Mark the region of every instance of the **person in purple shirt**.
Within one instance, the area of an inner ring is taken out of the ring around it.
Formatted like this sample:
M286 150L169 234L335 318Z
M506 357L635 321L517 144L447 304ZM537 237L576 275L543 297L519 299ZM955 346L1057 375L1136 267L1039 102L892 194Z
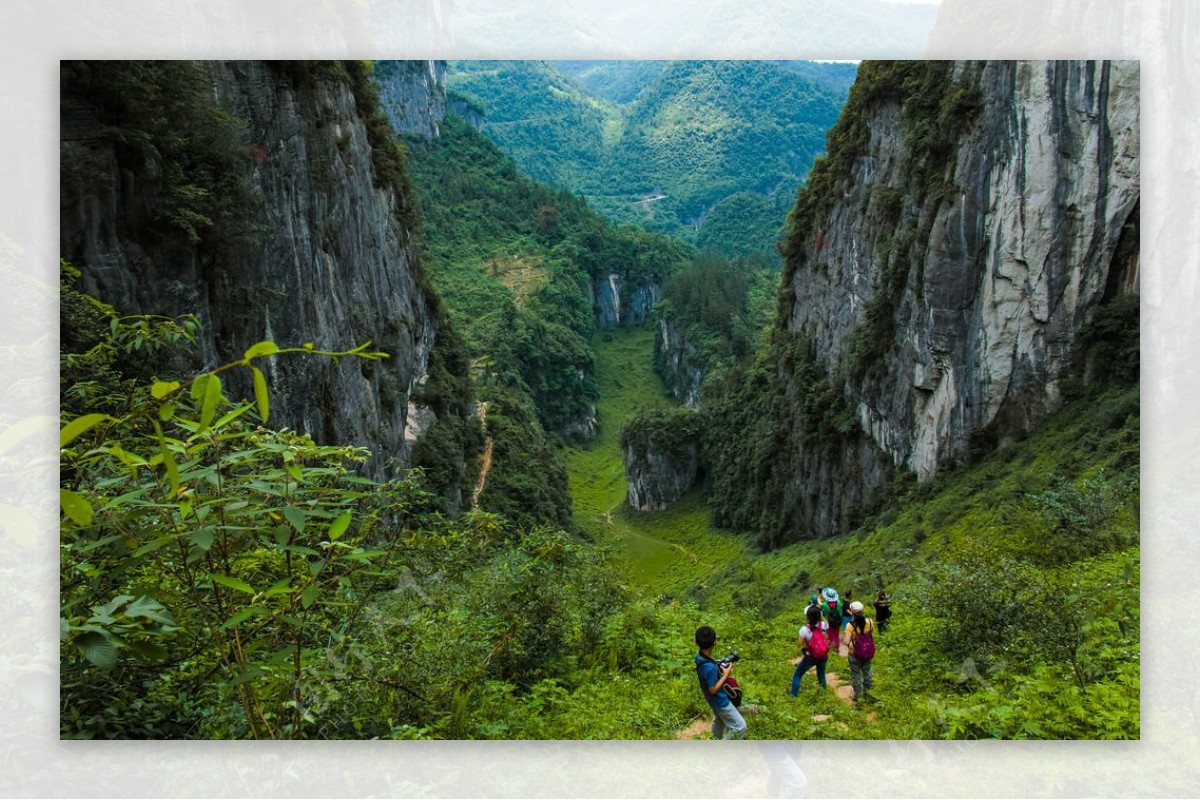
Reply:
M719 666L712 656L712 649L718 639L715 630L708 626L702 626L695 631L695 641L699 649L695 657L698 679L702 693L713 711L712 733L715 739L745 738L746 722L723 689L733 667L732 663Z

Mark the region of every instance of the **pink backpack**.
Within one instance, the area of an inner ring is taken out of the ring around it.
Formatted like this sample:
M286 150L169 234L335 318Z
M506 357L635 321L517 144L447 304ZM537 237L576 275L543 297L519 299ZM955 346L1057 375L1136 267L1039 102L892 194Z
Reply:
M829 647L829 640L827 634L819 626L815 628L809 626L811 632L811 636L808 641L808 649L809 655L816 659L822 659L828 657Z

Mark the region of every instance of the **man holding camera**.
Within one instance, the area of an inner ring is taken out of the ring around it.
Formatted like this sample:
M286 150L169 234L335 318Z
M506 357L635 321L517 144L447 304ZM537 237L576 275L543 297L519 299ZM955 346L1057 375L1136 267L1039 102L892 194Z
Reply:
M712 650L717 640L716 632L712 627L702 626L695 632L695 640L699 650L695 658L697 673L701 689L714 714L712 730L715 739L745 738L746 722L724 689L732 670L732 660L723 660L720 664L712 658Z

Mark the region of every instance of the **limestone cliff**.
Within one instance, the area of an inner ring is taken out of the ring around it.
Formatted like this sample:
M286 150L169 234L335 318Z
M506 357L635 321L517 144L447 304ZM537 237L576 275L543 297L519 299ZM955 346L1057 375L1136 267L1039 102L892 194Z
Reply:
M609 273L594 279L592 289L593 301L597 327L603 329L613 329L621 327L633 327L642 323L649 315L655 303L661 298L661 287L653 280L632 285L618 273Z
M422 278L413 239L411 198L405 190L403 168L381 116L372 120L365 76L337 63L237 62L137 64L66 62L63 67L61 253L84 272L84 288L127 313L196 314L203 324L199 369L235 360L252 343L268 338L285 347L311 342L319 349L341 350L369 340L392 357L377 363L297 357L274 357L266 367L272 394L272 422L310 434L317 440L366 446L375 453L368 469L378 477L411 462L414 442L440 413L466 413L425 384L441 329L435 299ZM423 99L409 106L411 124L433 107ZM230 391L245 390L231 374Z
M863 64L842 118L829 136L829 157L817 165L791 217L779 332L807 349L856 419L858 431L840 432L841 446L830 446L830 436L801 435L797 419L780 420L789 441L780 519L800 530L783 535L821 535L845 529L897 469L911 470L922 481L966 455L972 441L996 445L1022 434L1061 404L1064 381L1078 373L1079 333L1101 303L1121 292L1136 291L1139 182L1139 76L1136 62L928 62ZM779 364L788 395L796 399L813 390Z
M659 332L656 338L654 354L656 370L673 396L685 406L694 408L699 404L701 383L703 378L703 372L699 365L699 359L696 347L688 341L683 330L675 321L660 317L658 321L659 325Z
M627 502L632 508L642 511L661 511L676 501L697 482L700 472L700 436L703 425L701 414L692 409L649 409L640 412L624 427L620 438L627 488Z
M447 99L445 89L446 61L424 60L375 61L373 78L378 88L380 102L394 130L401 133L410 133L430 138L439 135L442 121L447 111Z

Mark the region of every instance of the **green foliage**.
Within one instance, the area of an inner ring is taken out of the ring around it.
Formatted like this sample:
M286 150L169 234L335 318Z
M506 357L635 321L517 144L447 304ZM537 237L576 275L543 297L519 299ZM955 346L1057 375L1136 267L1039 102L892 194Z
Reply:
M1093 383L1100 385L1133 385L1138 382L1140 371L1140 295L1136 293L1126 293L1117 295L1097 308L1091 320L1081 329L1079 337L1086 371Z
M494 385L487 390L486 432L492 441L492 462L484 489L479 498L480 509L503 515L521 528L532 528L544 523L566 528L571 525L571 500L566 472L540 425L534 409L524 393Z
M685 408L655 408L641 410L622 427L619 440L622 451L632 446L642 451L649 449L676 458L682 457L686 447L698 444L705 426L705 415L693 409Z
M249 349L243 358L186 382L160 380L134 387L120 416L92 413L65 424L61 437L64 517L61 527L63 736L178 736L172 724L155 730L120 727L128 709L113 718L113 708L155 706L149 716L165 720L180 712L179 697L211 707L237 702L238 712L215 717L201 734L301 737L313 720L302 704L311 649L352 613L390 556L388 544L403 528L400 502L427 503L412 484L376 485L353 476L353 470L367 455L357 448L316 446L308 437L251 425L249 417L269 418L269 399L259 392L254 403L232 404L221 391L221 373L239 367L259 375L255 360L295 353L380 358L363 347L340 353L321 353L310 346L288 350L264 341ZM129 353L149 344L136 336L145 320L113 320L109 341L65 361L106 360L115 352ZM137 697L141 683L154 687L169 681L173 688L164 696ZM160 340L171 346L187 336L184 328L175 325L173 335ZM187 725L204 724L189 712Z
M410 141L410 156L423 207L423 238L437 285L474 359L486 368L486 381L526 391L535 402L542 427L551 432L563 432L588 414L596 399L592 352L587 341L593 328L590 282L614 273L622 277L623 292L664 279L691 255L686 245L646 231L610 226L590 210L584 201L564 191L552 190L517 175L511 160L461 120L450 117L437 141Z
M809 344L801 338L777 331L750 365L732 371L710 405L712 423L706 433L704 463L711 478L711 495L716 523L724 527L755 532L761 546L772 547L809 534L800 521L802 498L789 491L789 484L802 469L802 450L851 446L860 436L857 419L838 387L826 377ZM731 441L740 442L739 447L729 447Z
M854 73L844 65L783 65L766 62L630 62L454 62L450 69L449 85L481 99L487 108L483 131L513 156L522 169L534 177L582 193L610 219L641 224L698 241L732 255L758 254L774 259L774 241L786 203L821 147L823 132L833 123ZM734 233L730 239L715 232Z

